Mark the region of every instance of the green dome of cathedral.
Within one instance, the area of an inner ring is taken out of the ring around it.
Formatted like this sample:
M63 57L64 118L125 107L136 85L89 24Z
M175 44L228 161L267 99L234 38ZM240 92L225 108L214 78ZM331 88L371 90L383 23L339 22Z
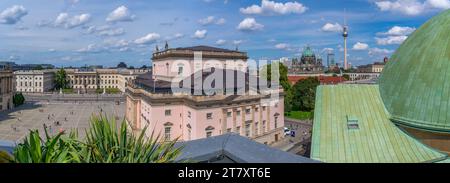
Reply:
M450 9L429 20L412 34L409 37L397 50L393 55L389 62L385 67L380 77L379 83L380 92L384 105L391 116L391 120L398 124L425 130L450 133Z
M308 46L303 50L302 57L311 57L315 56L314 51L313 53L312 49Z

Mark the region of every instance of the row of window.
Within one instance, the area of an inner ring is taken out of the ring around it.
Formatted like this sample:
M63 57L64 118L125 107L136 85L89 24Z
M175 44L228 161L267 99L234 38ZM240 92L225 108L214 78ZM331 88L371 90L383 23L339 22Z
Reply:
M206 119L213 119L213 113L207 113L206 115ZM171 110L165 110L165 116L171 116ZM251 113L251 109L247 109L245 110L246 114L250 114ZM227 112L227 117L231 117L232 116L232 112ZM239 116L240 116L241 111L236 111L236 115ZM192 112L188 111L188 118L191 118L191 113ZM266 110L266 106L262 106L264 112ZM255 112L258 112L259 110L258 106L256 109L255 107Z
M23 87L31 86L29 87L33 86L32 84L31 80L30 82L21 82L23 81L19 82L19 86L21 87L25 86ZM42 82L35 82L35 85L34 86L40 87L42 87Z
M35 91L32 90L34 89L26 88L21 88L19 89L18 90L18 91L23 92L43 92L42 89L35 89Z
M169 141L171 140L171 136L172 126L165 126L164 129L164 139L165 141ZM206 138L208 138L212 136L213 132L213 130L205 130L205 134ZM191 140L191 130L189 127L188 132L188 140Z
M33 76L18 76L18 79L22 79L23 81L23 79L27 80L28 79L32 80L33 78ZM39 80L38 79L42 80L42 76L38 76L34 77L35 80Z

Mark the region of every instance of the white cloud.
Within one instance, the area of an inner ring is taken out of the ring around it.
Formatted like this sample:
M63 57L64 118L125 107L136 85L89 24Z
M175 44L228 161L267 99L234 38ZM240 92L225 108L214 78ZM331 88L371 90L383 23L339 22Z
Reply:
M194 33L193 38L199 39L203 39L205 38L207 34L207 30L198 30Z
M227 41L223 39L218 39L220 40L217 40L215 44L221 46L226 44L227 42Z
M100 46L96 44L89 44L88 46L80 49L76 50L77 52L90 53L98 53L104 51L103 47Z
M434 8L443 9L450 9L450 0L427 0L426 3L432 7Z
M107 22L117 22L121 21L124 22L128 21L132 21L135 19L135 15L131 14L131 13L128 8L124 6L120 6L110 13L106 19Z
M416 29L417 28L407 27L395 26L386 32L378 33L379 35L396 36L403 36L408 35L415 31Z
M390 54L394 52L393 50L384 49L376 48L370 48L368 54L371 55L381 55L379 54L385 55Z
M89 26L87 29L87 33L90 34L94 34L94 33L100 36L117 36L125 34L125 32L123 28L113 28L107 25L103 25L105 26Z
M15 24L21 20L21 18L28 14L28 12L23 6L19 5L15 5L13 6L8 8L4 10L0 13L0 24Z
M290 48L290 45L286 43L278 43L280 44L276 44L275 47L277 49L281 49L285 50Z
M338 23L333 24L331 23L326 23L321 29L322 31L327 32L341 32L343 31L343 27Z
M340 52L344 52L344 47L342 45L338 45L337 47L339 51Z
M352 49L355 50L359 50L357 51L362 50L367 50L369 47L369 45L365 43L357 42L358 43L354 44Z
M179 38L185 37L183 36L185 35L181 33L177 33L173 36L178 39Z
M253 18L246 18L238 25L237 29L243 31L253 31L262 30L264 27L264 25L257 23L255 19Z
M198 20L198 22L202 25L208 25L213 23L215 19L215 17L213 16L209 16L203 19Z
M226 19L222 18L221 18L217 20L215 24L220 25L222 25L226 23Z
M65 61L82 61L83 59L83 57L79 56L74 56L76 57L72 56L63 56L65 57L61 57L60 60Z
M142 37L135 40L134 43L139 44L150 44L155 43L159 38L160 40L160 35L156 33L150 33Z
M233 40L233 45L239 45L243 43L245 41L241 40Z
M273 1L266 0L262 0L261 5L254 5L244 8L240 8L240 12L244 14L263 15L277 15L294 14L292 13L299 14L304 13L308 8L303 5L303 4L296 2L292 2L280 3Z
M385 38L380 38L376 37L375 39L378 45L390 45L401 44L409 37L405 36L389 36Z
M62 27L68 29L74 28L85 24L89 22L91 18L91 15L89 14L82 14L76 15L71 17L68 13L60 13L54 22L54 26L58 27Z
M376 1L375 3L377 7L378 7L380 11L386 11L403 14L405 15L412 16L418 15L430 10L437 9L449 9L450 7L450 0L428 0L424 1L420 0L383 0L381 1Z
M325 48L320 52L323 53L332 53L334 50L334 48Z
M216 19L214 16L209 16L203 19L198 20L199 24L203 25L204 26L214 24L218 25L222 25L225 24L226 20L223 18Z

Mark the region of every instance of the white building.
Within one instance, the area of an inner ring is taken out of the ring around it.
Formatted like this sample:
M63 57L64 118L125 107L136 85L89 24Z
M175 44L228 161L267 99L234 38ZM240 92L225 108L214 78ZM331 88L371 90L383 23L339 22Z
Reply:
M55 74L53 71L47 70L32 70L28 71L16 71L14 72L16 83L15 82L17 92L32 93L38 93L49 92L54 88L55 84Z
M99 89L115 88L123 92L124 92L128 83L136 78L137 75L145 73L149 71L148 69L92 69L88 70L70 69L66 69L67 77L70 87L82 93L92 91Z

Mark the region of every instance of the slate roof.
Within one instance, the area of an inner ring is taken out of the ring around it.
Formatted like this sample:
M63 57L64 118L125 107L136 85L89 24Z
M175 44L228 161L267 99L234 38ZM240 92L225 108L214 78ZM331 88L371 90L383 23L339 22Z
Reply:
M389 112L394 122L411 127L430 131L439 132L450 133L450 46L450 10L447 10L429 20L418 29L398 48L384 68L379 80L380 86L380 93L386 108Z
M13 150L15 146L15 143L11 141L8 141L0 140L0 151L5 151L11 154L13 153Z
M183 145L182 153L180 157L178 157L178 161L208 162L211 163L318 163L319 161L314 160L304 157L279 150L257 142L233 133L202 139L178 143L176 146L180 146Z
M382 100L379 93L379 89L378 85L327 85L317 87L312 142L311 158L325 162L360 163L401 163L434 162L441 161L447 158L447 155L442 153L423 144L407 134L390 121L390 117L388 111L384 108ZM350 123L354 125L354 121L349 122L347 117L356 118L358 127L357 129L352 129Z
M176 86L183 87L175 89L177 90L187 92L190 90L192 95L197 94L194 90L198 88L203 90L197 93L203 95L208 92L213 93L210 91L218 90L218 92L229 92L224 89L228 89L229 91L233 91L233 94L237 94L242 91L257 91L265 89L265 88L259 86L259 80L260 78L254 75L251 75L247 72L238 71L234 70L220 69L213 69L213 67L210 71L206 70L202 70L192 74L184 79L180 82L174 85ZM157 80L155 81L153 78L152 73L146 73L136 77L134 84L138 87L144 88L146 90L153 93L172 93L172 85L171 81ZM206 79L210 76L217 79L212 83L211 88L203 88L203 83L207 83ZM222 81L218 80L222 76ZM200 86L195 86L195 84L200 84ZM187 85L190 81L190 86ZM235 77L231 80L232 76ZM217 74L214 77L213 74Z
M220 52L240 52L238 51L232 50L220 48L208 46L200 45L199 46L185 47L176 48L176 50L182 50L199 51L203 51Z

